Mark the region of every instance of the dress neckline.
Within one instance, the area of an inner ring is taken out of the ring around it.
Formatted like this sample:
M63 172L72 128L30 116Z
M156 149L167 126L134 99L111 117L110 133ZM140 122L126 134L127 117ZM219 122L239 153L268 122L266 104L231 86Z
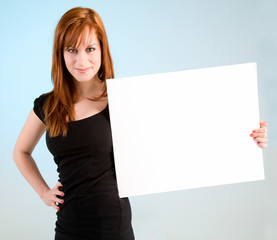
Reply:
M107 109L108 109L108 103L105 108L99 112L85 118L79 119L80 120L71 121L67 122L68 124L81 122L92 118L97 116L98 115L102 113Z

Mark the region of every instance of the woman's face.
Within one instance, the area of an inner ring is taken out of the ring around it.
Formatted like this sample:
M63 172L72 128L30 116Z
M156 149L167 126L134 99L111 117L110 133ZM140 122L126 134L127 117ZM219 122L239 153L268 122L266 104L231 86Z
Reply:
M68 70L75 80L79 82L87 82L93 80L98 79L97 74L101 65L101 49L99 41L94 29L90 34L87 28L84 33L85 35L82 42L76 49L71 46L67 46L64 52L64 56L65 64Z

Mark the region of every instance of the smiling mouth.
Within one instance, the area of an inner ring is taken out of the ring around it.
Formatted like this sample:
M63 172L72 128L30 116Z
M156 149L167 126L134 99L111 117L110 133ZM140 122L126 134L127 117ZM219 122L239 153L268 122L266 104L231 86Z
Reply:
M75 69L81 73L85 73L91 68L89 67L90 68L79 69L81 68L77 68Z

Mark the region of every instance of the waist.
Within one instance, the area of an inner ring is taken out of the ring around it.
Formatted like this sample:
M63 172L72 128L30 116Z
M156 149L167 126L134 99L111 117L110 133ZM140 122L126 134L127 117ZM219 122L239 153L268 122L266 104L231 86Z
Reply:
M59 189L65 193L64 199L69 198L75 197L79 197L84 195L102 192L108 192L113 191L118 192L117 184L116 179L115 172L114 168L110 168L97 177L93 176L80 176L80 177L76 179L65 178L67 179L60 178L60 180L59 180L62 184L63 186Z

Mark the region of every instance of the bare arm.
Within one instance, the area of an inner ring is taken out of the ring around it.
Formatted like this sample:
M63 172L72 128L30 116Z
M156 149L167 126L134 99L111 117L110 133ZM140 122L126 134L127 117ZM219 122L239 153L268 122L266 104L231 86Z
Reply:
M58 210L60 209L56 206L56 202L63 203L63 200L58 198L56 195L64 196L64 194L58 188L62 185L59 183L51 190L43 178L32 156L31 155L40 138L46 130L46 126L36 115L33 110L30 113L24 126L20 133L13 151L13 158L16 165L24 177L34 189L43 201L48 205L53 207Z

